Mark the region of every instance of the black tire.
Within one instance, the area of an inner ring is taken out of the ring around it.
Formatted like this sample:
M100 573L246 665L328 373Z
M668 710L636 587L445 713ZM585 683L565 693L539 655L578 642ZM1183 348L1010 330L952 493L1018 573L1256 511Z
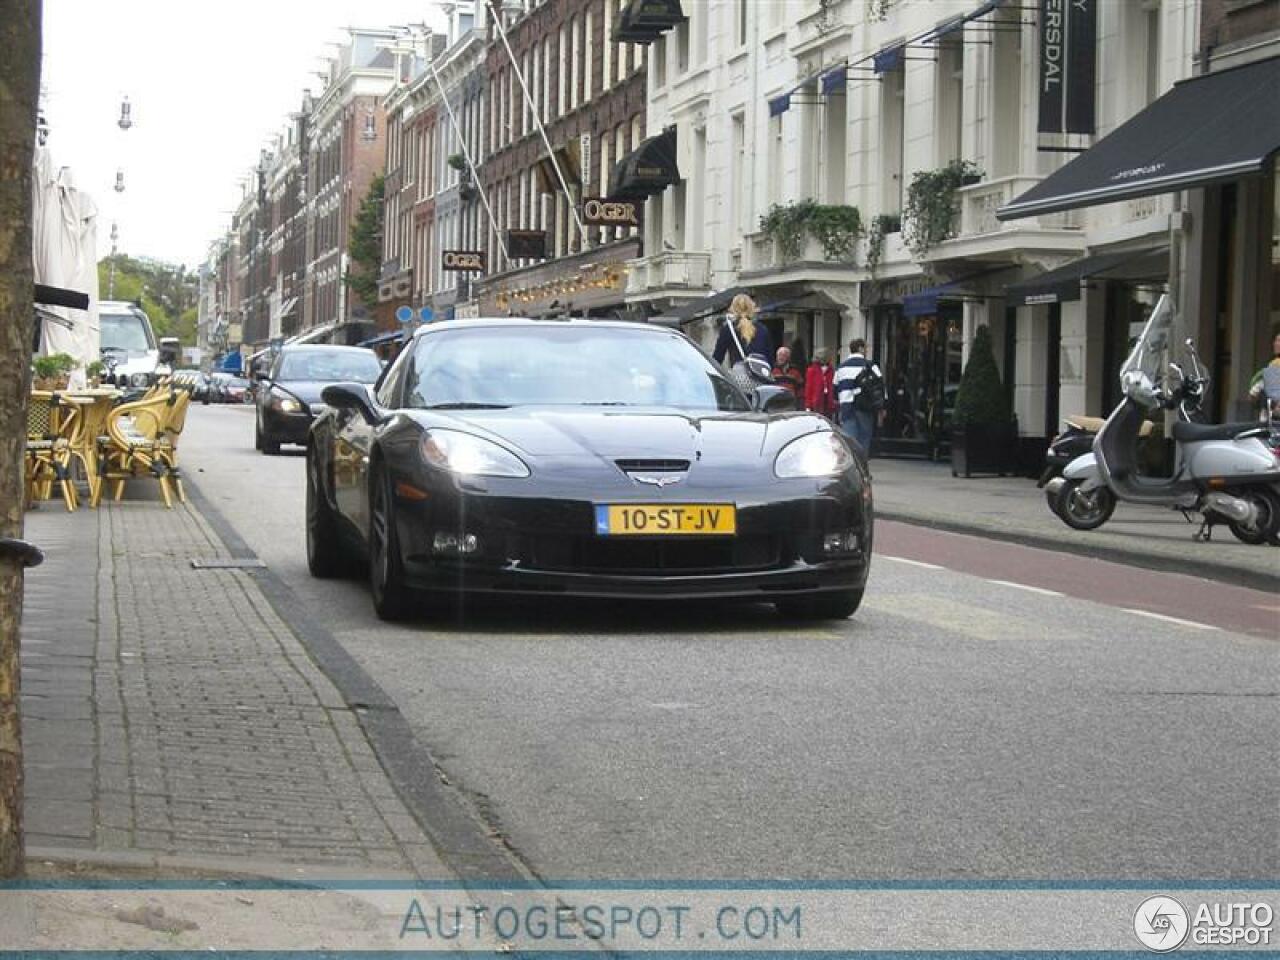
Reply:
M413 610L414 602L413 593L405 586L402 560L396 531L394 500L390 478L385 469L375 466L370 483L369 566L369 578L374 609L379 618L386 621L404 620Z
M1066 524L1074 529L1085 531L1096 529L1108 521L1114 512L1116 501L1114 494L1106 487L1095 488L1091 494L1080 490L1081 481L1068 481L1060 490L1056 502L1053 506L1054 511Z
M856 612L862 602L864 590L860 588L851 590L837 591L813 596L775 601L775 606L779 614L789 620L845 620Z
M1052 513L1061 518L1058 507L1059 491L1054 491L1045 489L1045 496L1047 504Z
M343 553L337 530L337 519L318 486L318 465L315 461L313 450L309 447L306 462L306 541L308 568L313 577L325 579L335 577L347 571L349 564Z
M278 456L280 453L281 442L268 432L261 432L261 444L260 448L263 453L268 456Z
M260 452L263 451L263 441L260 421L255 418L255 450Z
M1228 526L1234 536L1240 541L1249 545L1260 545L1266 543L1280 546L1280 496L1269 488L1262 486L1255 486L1231 491L1231 495L1249 500L1258 510L1258 521L1255 527L1250 528L1234 522L1229 522Z

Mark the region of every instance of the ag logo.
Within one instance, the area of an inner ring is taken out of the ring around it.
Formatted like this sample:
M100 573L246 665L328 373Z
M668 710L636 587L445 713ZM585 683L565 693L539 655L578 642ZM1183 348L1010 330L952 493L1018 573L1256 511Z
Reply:
M1153 896L1140 905L1134 915L1133 923L1136 936L1145 947L1155 952L1167 952L1178 948L1186 939L1189 927L1189 917L1184 907L1176 900L1167 896Z

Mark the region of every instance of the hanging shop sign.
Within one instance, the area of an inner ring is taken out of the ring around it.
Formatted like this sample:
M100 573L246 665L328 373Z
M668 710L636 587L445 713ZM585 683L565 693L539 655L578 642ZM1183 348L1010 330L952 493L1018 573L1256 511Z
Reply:
M508 231L507 242L508 253L511 259L546 259L546 231L532 230L513 230Z
M1040 0L1039 115L1038 133L1094 134L1095 130L1095 101L1097 34L1097 0Z
M583 220L587 225L600 226L639 226L639 203L632 201L588 198L583 201Z
M485 253L481 251L447 251L442 252L442 269L446 271L469 272L485 272Z

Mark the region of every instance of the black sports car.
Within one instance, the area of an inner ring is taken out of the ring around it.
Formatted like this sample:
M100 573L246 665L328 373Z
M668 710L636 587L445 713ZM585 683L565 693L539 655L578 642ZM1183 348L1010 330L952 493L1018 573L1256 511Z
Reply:
M326 411L315 420L308 442L306 530L309 566L314 576L332 576L366 557L375 609L385 620L409 613L416 595L455 593L684 598L736 597L774 602L787 617L844 618L856 611L863 594L872 548L872 493L865 465L825 417L792 410L790 393L769 385L745 395L684 334L659 326L623 322L503 319L450 322L422 328L372 389L358 383L325 387Z
M295 344L284 346L275 357L267 375L258 381L256 395L255 448L269 455L278 455L281 443L305 444L313 417L322 411L321 392L326 385L337 382L375 383L383 368L372 350L359 347L321 344Z

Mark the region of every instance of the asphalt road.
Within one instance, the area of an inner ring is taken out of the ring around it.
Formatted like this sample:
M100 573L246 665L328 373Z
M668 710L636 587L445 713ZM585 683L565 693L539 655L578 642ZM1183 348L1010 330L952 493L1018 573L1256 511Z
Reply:
M529 869L550 880L965 880L998 879L1135 881L1275 878L1280 857L1280 721L1276 598L1246 590L1224 596L1202 581L889 523L877 527L877 555L863 608L850 621L800 629L763 606L675 608L630 605L502 604L475 610L464 623L387 625L375 620L363 582L312 581L304 564L302 452L269 459L252 451L252 408L196 407L189 415L182 451L186 472L260 556L394 699L449 780Z

